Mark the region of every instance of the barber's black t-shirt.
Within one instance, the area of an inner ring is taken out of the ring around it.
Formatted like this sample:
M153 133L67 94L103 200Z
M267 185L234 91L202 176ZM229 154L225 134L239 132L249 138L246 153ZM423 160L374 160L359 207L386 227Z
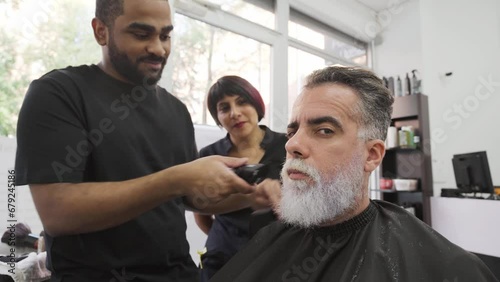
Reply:
M404 209L387 202L372 201L367 209L356 217L334 226L308 229L304 229L277 222L266 227L254 236L244 249L234 256L210 281L215 282L237 281L242 282L324 282L328 281L351 282L383 281L384 282L498 282L486 265L474 255L453 244Z
M67 182L75 183L90 182L122 181L147 175L175 165L191 161L197 157L193 126L187 109L180 101L162 88L153 86L133 86L110 77L96 66L92 65L68 68L51 72L31 83L20 113L17 134L18 147L16 161L16 185ZM185 236L186 228L183 202L181 197L167 202L121 225L103 231L54 238L46 234L49 268L55 278L68 275L84 277L88 281L108 281L112 278L128 277L126 281L197 281L197 270L189 254L189 247Z

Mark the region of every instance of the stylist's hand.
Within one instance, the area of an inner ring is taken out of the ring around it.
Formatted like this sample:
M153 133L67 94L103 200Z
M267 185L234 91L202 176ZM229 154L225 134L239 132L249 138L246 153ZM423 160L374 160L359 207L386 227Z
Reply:
M255 210L263 209L268 208L275 208L279 202L281 198L281 184L279 181L271 179L266 179L258 184L254 192L248 195L251 202L251 207Z
M232 169L243 165L247 163L247 158L237 158L218 156L209 156L175 167L178 171L181 185L185 187L186 193L194 207L205 205L208 203L215 203L227 197L232 194L239 193L247 194L254 192L255 187L239 177L234 173Z

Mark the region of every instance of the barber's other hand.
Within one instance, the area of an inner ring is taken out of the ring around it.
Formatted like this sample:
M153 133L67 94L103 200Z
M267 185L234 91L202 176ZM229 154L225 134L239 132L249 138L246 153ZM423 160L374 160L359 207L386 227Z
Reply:
M192 200L195 207L210 203L215 203L227 197L232 194L239 193L247 194L254 192L255 186L249 184L244 180L237 176L232 169L246 164L247 158L237 158L218 156L209 156L178 166L181 175L182 186L187 188L186 193Z
M275 208L279 202L281 198L281 184L279 181L271 179L266 179L258 184L254 192L246 196L249 197L251 203L251 207L255 210L263 209L268 208Z

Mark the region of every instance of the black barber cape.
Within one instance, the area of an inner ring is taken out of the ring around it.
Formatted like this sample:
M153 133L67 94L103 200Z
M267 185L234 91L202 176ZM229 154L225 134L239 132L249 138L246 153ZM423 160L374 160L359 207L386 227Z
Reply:
M276 222L260 231L248 244L244 249L240 252L214 276L211 282L257 282L348 281L386 281L465 282L498 281L487 267L474 255L453 244L424 223L403 209L390 203L379 201L372 201L367 209L356 217L335 226L311 229L302 229Z

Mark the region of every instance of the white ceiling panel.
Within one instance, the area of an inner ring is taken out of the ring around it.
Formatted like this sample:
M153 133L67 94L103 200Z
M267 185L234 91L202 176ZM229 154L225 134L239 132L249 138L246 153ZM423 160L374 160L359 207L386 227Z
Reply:
M381 11L390 7L390 6L404 1L384 0L355 0L357 1L363 5L375 11Z

